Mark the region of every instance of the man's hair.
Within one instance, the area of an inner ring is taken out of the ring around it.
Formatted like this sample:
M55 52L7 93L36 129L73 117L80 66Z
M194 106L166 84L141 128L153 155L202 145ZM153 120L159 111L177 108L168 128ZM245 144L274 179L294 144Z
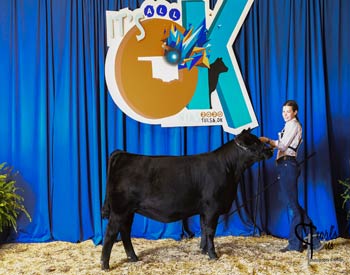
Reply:
M298 105L296 101L294 100L288 100L282 105L285 106L291 106L294 112L297 111L298 111L299 107L298 109ZM299 119L297 115L295 116L298 121L299 121Z

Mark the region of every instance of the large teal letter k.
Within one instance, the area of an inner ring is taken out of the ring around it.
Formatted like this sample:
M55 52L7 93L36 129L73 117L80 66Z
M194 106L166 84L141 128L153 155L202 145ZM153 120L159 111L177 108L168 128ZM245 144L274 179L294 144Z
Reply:
M224 129L232 133L239 133L242 128L255 128L258 124L240 71L232 46L235 39L254 0L219 0L216 4L213 14L214 18L209 26L208 36L210 45L210 63L214 62L217 57L222 57L225 64L228 68L228 72L220 74L216 89L218 94L221 105L225 114L228 129Z

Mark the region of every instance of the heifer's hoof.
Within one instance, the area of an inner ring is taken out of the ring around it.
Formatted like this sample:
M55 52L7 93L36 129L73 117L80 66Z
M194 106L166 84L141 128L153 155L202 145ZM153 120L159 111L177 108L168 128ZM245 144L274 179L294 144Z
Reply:
M109 264L110 263L106 263L102 261L101 262L101 270L108 271L110 269Z
M191 239L196 235L194 233L190 234L187 233L183 234L182 234L181 238L184 239Z
M205 245L201 244L200 247L202 255L203 254L207 254L208 253L208 249L207 245Z
M214 260L218 259L218 257L216 253L217 252L210 251L208 252L210 260Z
M134 257L129 257L127 258L128 262L135 262L139 261L139 260L137 256L132 256Z
M195 234L193 233L189 233L188 236L189 240L190 239L194 238Z

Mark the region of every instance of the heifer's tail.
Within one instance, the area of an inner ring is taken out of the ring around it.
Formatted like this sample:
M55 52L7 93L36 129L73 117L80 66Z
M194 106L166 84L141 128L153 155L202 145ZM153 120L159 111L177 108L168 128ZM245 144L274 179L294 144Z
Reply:
M103 219L108 219L110 214L110 208L109 203L107 198L106 196L104 203L104 204L101 211L101 215Z
M112 168L111 168L113 163L115 163L118 158L118 155L124 151L119 150L115 150L110 156L108 162L107 174L106 187L106 191L104 203L101 210L101 214L102 218L108 219L110 216L111 209L110 204L110 193L109 188L112 183L110 181L111 172Z
M110 202L109 196L108 185L112 183L108 182L110 181L111 165L112 166L113 159L115 159L115 155L116 155L122 152L124 152L120 150L115 150L110 156L108 162L107 174L106 189L106 194L104 202L102 207L101 214L102 218L104 219L108 219L111 211Z
M112 159L112 155L111 155L108 161L107 175L106 186L106 191L104 203L101 210L101 215L103 219L108 219L110 215L110 209L109 194L108 189L110 174L111 165Z
M102 205L101 215L103 219L108 219L110 215L110 207L108 193L107 191L106 194L103 206ZM107 178L107 183L108 181L108 176Z

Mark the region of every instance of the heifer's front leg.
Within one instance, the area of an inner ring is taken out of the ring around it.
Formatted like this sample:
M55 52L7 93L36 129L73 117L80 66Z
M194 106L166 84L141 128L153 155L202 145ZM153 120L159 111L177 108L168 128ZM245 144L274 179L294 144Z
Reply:
M131 228L134 216L134 214L130 214L132 215L128 216L125 222L121 228L121 236L125 252L126 252L128 260L132 262L134 262L138 261L138 258L136 254L135 253L131 240L130 236L131 232Z
M109 219L109 220L106 231L102 250L101 257L101 269L104 270L108 270L109 268L109 262L112 248L117 235L119 230L119 225L116 221L114 215L111 215Z
M206 229L205 228L206 233L207 247L208 254L210 259L217 259L218 257L215 251L214 239L218 222L218 216L215 215L206 219L205 225Z

